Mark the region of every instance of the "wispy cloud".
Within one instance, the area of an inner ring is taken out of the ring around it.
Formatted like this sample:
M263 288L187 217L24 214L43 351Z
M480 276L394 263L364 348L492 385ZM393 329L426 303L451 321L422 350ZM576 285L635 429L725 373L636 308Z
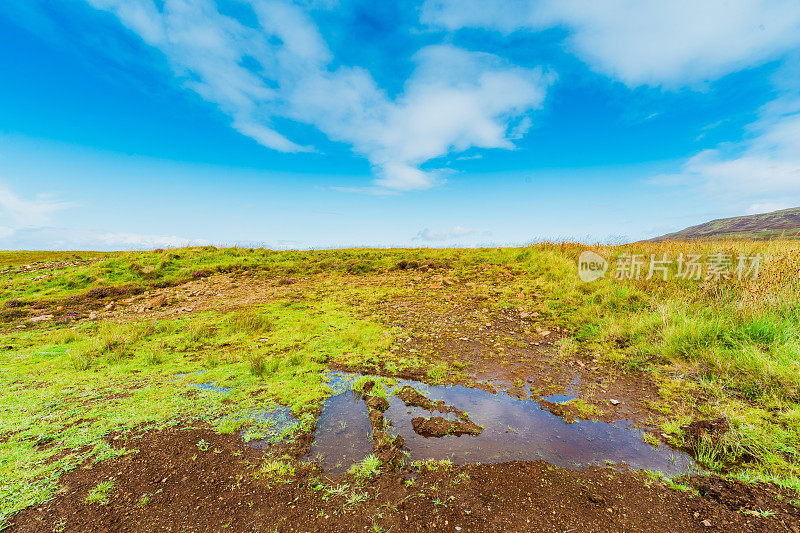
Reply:
M701 188L713 196L727 201L748 205L748 212L761 212L800 204L800 93L789 92L763 107L757 120L748 126L748 136L740 142L723 144L715 148L704 150L691 157L684 163L680 172L670 176L660 176L650 181L655 184L685 186L690 185Z
M474 148L513 148L513 142L531 126L527 113L541 106L553 76L538 69L521 68L489 54L468 51L449 45L427 46L412 58L416 66L400 95L391 99L366 70L358 67L336 66L332 54L311 18L300 6L283 0L248 1L258 23L250 26L220 12L211 0L166 0L157 4L152 0L85 0L95 7L115 14L126 27L140 36L145 42L163 52L183 84L230 115L233 128L269 148L289 152L310 150L302 140L290 140L275 124L276 119L289 119L316 127L332 140L347 143L373 165L377 186L395 190L425 189L443 180L443 172L422 169L422 164L448 154Z
M715 197L751 210L800 202L800 95L797 91L800 74L796 52L800 44L800 3L784 0L697 1L621 0L563 2L559 0L501 0L487 4L476 0L425 0L421 14L422 22L452 31L468 27L504 32L537 31L555 27L565 27L567 48L596 71L634 87L645 85L674 89L688 87L697 89L727 74L777 59L783 60L772 82L779 97L763 108L757 121L750 125L744 138L705 150L688 157L678 172L651 178L650 183L701 189Z
M765 62L800 45L800 4L791 0L701 0L576 0L500 0L489 2L478 0L425 0L421 15L424 23L452 30L467 27L495 30L507 33L519 30L538 31L554 27L563 27L568 30L567 47L595 70L618 79L630 86L642 85L680 87L701 84L735 71Z
M452 240L474 234L475 230L471 228L457 225L448 231L439 231L426 228L417 233L418 234L411 239L415 241L437 241Z
M751 204L747 209L745 213L749 215L766 213L796 207L789 202L785 201L768 201L764 202L758 202Z
M67 202L60 201L48 195L39 194L31 198L22 198L7 188L0 186L0 220L5 226L7 230L29 226L37 227L47 224L51 219L52 214L70 206Z
M117 250L140 250L160 248L208 245L209 241L202 239L190 239L177 236L148 234L124 232L114 232L48 227L26 227L4 234L0 227L0 246L5 249L78 250L110 251Z

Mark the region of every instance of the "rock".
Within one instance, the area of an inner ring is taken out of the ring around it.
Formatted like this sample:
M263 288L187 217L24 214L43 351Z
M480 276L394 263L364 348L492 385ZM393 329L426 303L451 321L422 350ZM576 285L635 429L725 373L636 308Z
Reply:
M48 314L44 314L46 315L42 315L30 318L28 322L36 323L51 320L54 318L54 315Z
M111 311L112 310L115 308L115 304L114 303L110 303L105 306L105 310Z
M616 406L620 404L620 401L619 401L615 399L610 399L609 401L612 405Z
M711 521L707 520L709 519L705 519L701 521L701 524L706 527L711 527L712 525Z
M88 316L89 320L96 320L98 317L98 313L95 311L91 311Z

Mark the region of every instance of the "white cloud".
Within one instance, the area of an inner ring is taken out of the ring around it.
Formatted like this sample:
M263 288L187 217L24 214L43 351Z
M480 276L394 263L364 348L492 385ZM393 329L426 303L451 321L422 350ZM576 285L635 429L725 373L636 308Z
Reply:
M700 152L687 160L679 173L669 176L659 176L651 179L651 183L665 185L683 185L692 184L703 188L712 195L728 202L749 204L748 212L761 212L800 205L800 95L787 93L762 108L759 119L748 127L748 137L737 143L730 143Z
M758 202L751 204L747 209L745 213L749 215L766 213L795 207L791 203L784 201L768 201L764 202Z
M439 231L426 228L417 233L417 235L412 238L412 240L433 241L440 241L458 239L475 233L474 229L457 225L448 231Z
M7 188L0 186L0 220L10 225L10 229L27 226L40 226L48 223L52 213L70 206L66 203L58 201L47 195L40 194L31 199L22 198Z
M207 240L186 238L175 236L120 232L110 232L48 227L27 227L18 229L5 233L0 227L0 245L4 249L78 250L112 251L117 250L137 250L172 247L198 246L210 244Z
M398 190L424 189L442 179L440 172L420 168L432 159L471 148L513 148L512 140L523 134L531 124L527 113L541 106L552 76L539 70L516 67L493 55L471 52L447 45L425 47L414 56L416 67L400 96L391 100L366 70L356 67L332 67L333 57L312 20L300 6L281 0L249 0L259 24L255 29L220 13L211 0L165 0L160 9L153 0L86 0L96 8L116 14L122 24L165 54L177 76L191 89L229 115L236 130L269 148L290 152L310 149L276 130L275 119L284 118L315 126L332 140L348 143L374 166L377 186Z
M450 231L451 235L456 236L463 236L468 235L474 233L474 230L471 228L460 226L456 226Z
M478 0L426 0L421 13L422 22L452 30L467 27L491 29L507 33L519 30L538 31L556 26L568 29L567 46L596 71L616 78L631 86L645 85L673 87L690 86L716 79L726 74L765 62L800 45L800 3L793 0L604 0L500 0L489 2Z

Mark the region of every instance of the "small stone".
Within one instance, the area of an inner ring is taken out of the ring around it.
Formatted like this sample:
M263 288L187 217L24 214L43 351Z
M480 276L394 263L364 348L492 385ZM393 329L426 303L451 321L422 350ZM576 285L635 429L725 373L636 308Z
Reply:
M615 406L620 404L620 401L619 401L615 399L610 399L609 402L613 405Z
M711 521L707 519L705 519L701 521L701 524L706 527L711 527L712 525Z
M36 323L54 319L54 315L48 314L44 315L42 315L30 318L28 322Z
M98 316L97 312L93 311L91 313L90 311L88 318L91 320L95 320L99 317Z

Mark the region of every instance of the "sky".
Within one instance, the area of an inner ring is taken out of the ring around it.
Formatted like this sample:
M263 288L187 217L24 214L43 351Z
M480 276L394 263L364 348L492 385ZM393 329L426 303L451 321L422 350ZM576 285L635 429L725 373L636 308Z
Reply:
M427 0L400 2L345 0L3 0L0 4L0 249L135 249L212 244L297 249L354 246L502 246L550 240L619 243L649 238L713 219L800 206L800 3L795 0L493 0Z

